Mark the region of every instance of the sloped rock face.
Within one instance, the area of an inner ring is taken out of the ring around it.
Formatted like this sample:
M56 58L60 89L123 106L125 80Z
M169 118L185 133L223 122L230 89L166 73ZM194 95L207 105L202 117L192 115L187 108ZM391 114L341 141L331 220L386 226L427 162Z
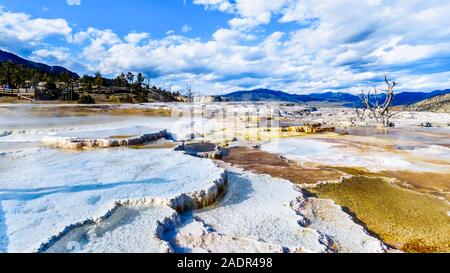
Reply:
M446 94L444 95L438 96L416 103L405 108L405 110L410 111L424 111L433 112L450 113L450 94Z
M301 222L303 226L312 228L327 236L332 243L333 252L348 253L382 253L386 251L385 246L377 239L369 235L363 227L355 223L351 217L343 211L341 207L337 205L331 200L312 198L299 198L291 204L292 208L305 218Z
M227 172L223 172L220 178L212 182L209 187L195 192L184 194L166 201L166 204L176 211L181 212L192 210L205 208L215 203L221 195L225 192L228 182L228 177Z
M140 145L144 144L148 142L154 141L168 137L168 134L166 130L160 132L151 134L145 134L138 137L121 139L106 138L96 139L88 139L66 138L48 138L44 140L45 143L53 147L72 150L83 149L106 148L131 146Z

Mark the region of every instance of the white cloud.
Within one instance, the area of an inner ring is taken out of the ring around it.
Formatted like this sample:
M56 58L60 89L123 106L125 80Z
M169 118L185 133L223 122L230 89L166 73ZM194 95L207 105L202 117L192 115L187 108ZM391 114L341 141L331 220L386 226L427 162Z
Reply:
M27 48L36 46L45 39L52 36L60 36L70 41L72 29L64 19L55 19L33 18L29 15L25 13L18 13L6 11L4 9L0 9L0 46L8 49Z
M188 25L183 25L181 29L182 34L183 33L187 33L192 31L192 28Z
M408 90L450 86L450 78L440 78L435 75L448 75L439 70L418 67L426 64L441 56L450 56L450 23L446 19L450 9L450 4L440 2L402 1L391 3L381 0L352 0L329 1L295 0L255 1L243 0L230 1L224 0L194 0L194 4L201 4L207 8L226 12L233 15L228 28L217 29L209 39L187 38L170 31L162 39L150 39L147 34L131 33L122 38L110 30L99 30L91 28L74 36L74 41L84 44L83 59L88 60L88 67L93 71L99 70L106 74L113 74L125 71L146 71L153 74L156 81L167 82L182 86L184 81L189 81L206 93L219 93L244 88L268 87L297 93L314 91L341 90L357 91L364 86L372 86L387 73L401 82L410 83L399 87ZM293 28L289 33L260 31L266 24L298 23L298 28Z
M129 33L121 37L112 30L90 28L74 34L64 19L35 19L23 13L9 13L0 9L0 45L6 41L14 41L18 44L41 44L33 53L34 58L51 58L62 61L75 55L63 49L51 48L42 44L48 36L60 36L74 43L76 48L82 48L77 61L85 64L88 70L111 74L130 70L150 73L156 82L184 86L185 81L192 82L199 92L214 93L261 87L273 88L297 93L336 90L356 91L365 86L372 86L386 74L399 81L403 90L450 88L448 59L450 59L450 3L443 1L400 0L395 2L384 0L341 0L337 1L283 0L264 1L260 0L193 0L195 4L226 13L231 17L227 26L216 29L210 37L188 38L183 35L191 28L187 24L179 35L170 30L160 39L153 38L147 33ZM275 30L283 24L283 32Z
M67 48L61 47L58 47L54 48L43 48L33 51L31 58L37 61L45 62L50 64L57 65L61 65L67 63L70 59L70 50Z
M125 37L124 39L128 42L134 44L136 44L140 42L145 39L149 38L150 36L150 34L148 33L143 32L139 33L131 33L126 36Z
M401 36L392 38L388 43L384 44L372 52L371 56L376 57L379 64L389 64L406 63L415 61L423 59L431 56L439 52L439 48L435 45L415 45L401 44L403 37Z
M236 0L235 6L237 10L239 15L245 18L257 18L262 14L269 15L273 13L279 12L284 6L290 2L289 0L273 0L269 1L261 0Z
M279 1L273 4L261 5L255 13L243 2L235 1L236 17L230 21L230 28L219 28L209 40L189 39L172 33L161 40L150 40L140 45L133 44L125 39L109 45L94 46L100 42L93 38L84 52L96 70L100 69L105 73L117 73L124 70L146 70L158 75L159 79L180 84L184 81L191 81L204 92L217 93L244 88L266 87L299 93L307 91L345 90L356 91L365 86L372 86L376 80L382 80L384 74L388 73L397 79L411 79L412 75L402 67L396 66L432 58L438 54L448 53L449 40L431 29L445 31L449 24L443 20L431 28L422 22L431 14L438 17L443 10L421 6L424 11L402 11L403 6L387 6L375 1L364 3L357 1L344 0L339 3L321 3L305 1ZM268 33L253 32L251 27L269 23L274 14L278 14L281 22L294 22L307 25L289 33L278 32ZM412 29L402 24L407 12L409 12ZM450 80L440 79L436 86L450 85ZM426 86L419 83L417 86L401 86L405 89L413 89ZM348 6L354 7L356 11L345 17ZM430 75L420 75L421 78L437 80L430 71ZM429 36L431 40L419 39L417 35ZM377 12L380 7L388 8L389 12ZM399 14L400 18L390 18L390 13ZM220 1L210 1L209 4L219 4ZM305 22L318 21L309 26ZM433 84L428 84L426 88L432 88ZM343 15L336 17L336 12Z
M230 29L221 28L216 31L213 35L214 40L220 43L225 44L234 44L238 43L243 40L250 41L255 39L255 36L250 34L243 33L239 31Z
M218 10L224 12L231 12L233 8L233 5L227 0L194 0L193 2L194 4L203 5L208 9L213 9Z
M66 0L67 4L71 6L80 6L81 4L81 0Z
M255 27L262 24L267 24L271 21L272 15L280 12L283 8L293 1L291 0L273 0L269 1L263 0L235 0L234 2L227 0L193 0L194 4L203 5L208 9L215 9L224 12L233 13L237 16L229 21L229 23L232 28L247 29Z

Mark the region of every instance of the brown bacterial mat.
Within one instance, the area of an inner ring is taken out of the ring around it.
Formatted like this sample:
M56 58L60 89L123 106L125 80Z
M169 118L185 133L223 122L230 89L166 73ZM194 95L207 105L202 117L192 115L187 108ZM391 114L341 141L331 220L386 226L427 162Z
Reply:
M330 168L313 168L303 167L294 162L289 161L275 154L268 153L257 149L253 149L242 147L237 147L233 148L230 148L228 155L223 158L223 161L244 169L250 171L261 174L267 174L273 177L285 179L297 184L314 184L319 182L337 180L341 179L342 175L341 173Z

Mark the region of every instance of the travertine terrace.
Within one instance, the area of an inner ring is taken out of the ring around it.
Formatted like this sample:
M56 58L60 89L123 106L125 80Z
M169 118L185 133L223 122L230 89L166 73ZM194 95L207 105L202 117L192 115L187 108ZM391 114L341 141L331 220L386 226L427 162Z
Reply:
M357 122L352 109L340 108L321 108L316 111L304 111L301 105L234 103L214 103L210 104L171 104L105 105L101 107L52 105L0 105L0 251L7 252L380 252L398 251L419 252L448 252L450 248L445 237L436 238L438 233L445 234L449 221L448 212L450 149L449 114L402 112L394 120L396 128L377 128L374 124ZM399 199L387 199L396 191L409 200L426 200L429 205L416 207ZM385 201L350 202L361 198L359 188ZM382 202L401 211L387 215ZM385 225L404 228L386 234ZM426 121L433 124L432 128L421 128ZM428 217L436 219L425 227ZM380 185L366 184L372 179Z

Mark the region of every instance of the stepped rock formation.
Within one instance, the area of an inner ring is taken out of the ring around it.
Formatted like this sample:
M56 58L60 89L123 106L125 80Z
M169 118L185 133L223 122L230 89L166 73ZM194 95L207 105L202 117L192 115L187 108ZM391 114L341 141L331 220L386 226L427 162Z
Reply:
M118 139L109 138L93 139L64 138L47 138L43 141L47 144L53 147L72 150L82 149L103 148L122 147L140 145L149 142L158 140L164 138L168 137L167 131L165 130L158 133L149 134L145 134L141 136L137 137Z
M171 198L145 198L137 200L126 200L116 201L113 208L108 211L104 216L97 218L91 218L84 221L67 226L62 232L50 238L38 248L37 252L59 253L64 252L98 252L99 250L113 252L144 252L148 253L155 252L173 252L170 246L162 238L165 232L181 221L178 213L205 208L215 203L225 190L227 183L227 174L224 170L219 178L213 181L205 188L194 192L181 194ZM73 242L77 243L74 249L66 248Z

